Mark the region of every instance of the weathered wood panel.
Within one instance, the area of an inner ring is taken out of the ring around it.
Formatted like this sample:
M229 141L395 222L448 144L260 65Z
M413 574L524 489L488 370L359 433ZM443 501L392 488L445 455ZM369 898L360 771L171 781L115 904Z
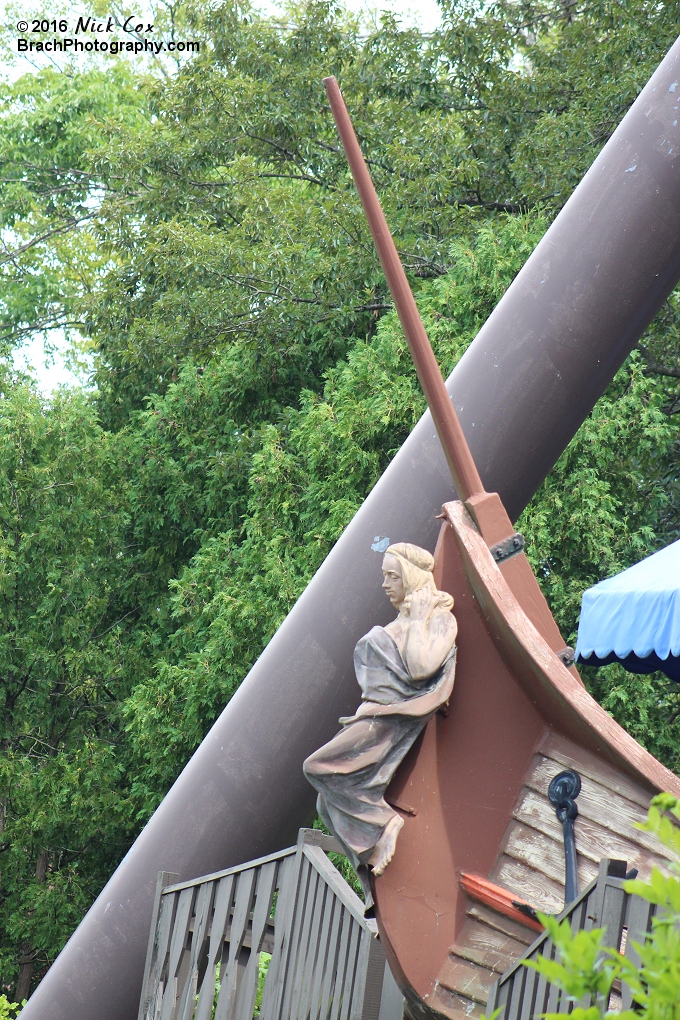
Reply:
M536 937L535 932L490 908L483 904L473 903L467 911L467 917L477 921L481 924L509 937L525 946L531 945Z
M451 956L445 971L440 975L431 1003L434 1007L452 1020L482 1017L488 991L499 972L503 973L534 941L535 933L483 904L473 903L467 913L467 919L458 939L451 950Z
M557 913L564 906L564 891L562 886L539 871L503 854L497 862L491 874L493 880L516 895L520 899L547 913Z
M649 929L654 908L644 900L624 892L622 879L614 876L620 862L611 862L605 859L602 863L597 878L587 886L577 901L561 914L571 922L572 930L593 927L606 927L605 945L619 947L623 946L623 936L627 927L629 936L635 931L635 941L641 941ZM497 1008L501 1008L500 1020L533 1020L546 1012L570 1013L573 1006L556 985L551 985L544 977L525 967L524 962L543 954L552 960L555 956L555 948L545 932L497 982L490 991L487 1008L488 1017ZM630 995L624 983L622 987L613 988L609 1002L609 1009L630 1008ZM587 1009L592 1003L588 997L578 1004Z
M501 974L505 972L526 949L526 945L508 936L472 919L467 919L459 937L451 950L452 954L474 964Z
M565 866L564 859L564 845L562 840L558 841L531 827L513 819L508 829L504 849L506 854L544 874L549 878L561 885L564 885ZM579 853L578 858L579 877L582 886L591 881L597 875L598 865Z
M646 811L653 792L644 788L630 777L585 749L578 747L561 735L549 730L537 750L545 756L556 762L560 767L559 771L566 768L575 769L583 778L588 777L611 791L637 804Z
M467 1019L480 1020L485 1014L485 1007L479 1003L453 992L438 983L433 994L431 1005L436 1010L452 1020L469 1020Z
M575 825L575 834L579 856L587 859L597 865L602 858L606 856L627 860L630 867L636 867L645 878L651 871L653 865L661 863L655 854L636 843L589 819L580 814ZM515 819L550 837L562 845L562 828L556 817L554 808L546 798L535 791L525 787L520 800L513 814Z
M651 793L625 774L564 738L549 731L533 759L501 845L499 855L489 878L521 899L548 913L557 913L564 908L564 849L562 828L546 795L551 779L565 768L574 768L582 778L582 789L577 802L579 814L574 826L581 889L596 877L601 858L621 858L646 877L655 865L663 868L670 856L654 837L635 828L635 824L645 820ZM488 973L495 971L492 945L505 946L504 953L497 958L510 965L534 942L534 933L483 905L470 903L467 919L451 949L456 959L469 969L450 971L458 975L455 988L449 988L447 962L440 978L442 988L441 1011L451 1016L444 991L459 998L450 1000L452 1011L463 1009L461 996L465 997L461 974L473 981L470 967L480 969L475 988L480 996ZM543 995L543 1010L547 1009L548 993L544 980L524 978L528 983L528 994L538 1002ZM488 931L510 938L506 944L491 942Z
M496 980L496 976L493 971L473 964L454 955L450 954L439 975L438 980L440 986L467 998L481 1005L486 1005L490 989Z
M642 832L635 828L636 823L640 823L646 820L647 811L640 805L631 801L608 789L587 776L577 801L579 814L633 843L646 848L654 854L672 860L672 854L668 849L662 846L653 834ZM534 765L526 785L546 797L550 781L561 769L562 765L540 754L534 761Z

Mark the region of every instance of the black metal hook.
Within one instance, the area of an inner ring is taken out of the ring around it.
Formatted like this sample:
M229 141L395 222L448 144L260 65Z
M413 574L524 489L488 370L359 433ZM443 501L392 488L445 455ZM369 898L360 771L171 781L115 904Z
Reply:
M549 785L548 794L549 799L556 809L556 816L562 825L565 851L565 904L572 902L579 894L578 872L574 830L574 822L578 815L578 808L575 801L581 790L581 777L574 771L569 769L561 772L554 777Z

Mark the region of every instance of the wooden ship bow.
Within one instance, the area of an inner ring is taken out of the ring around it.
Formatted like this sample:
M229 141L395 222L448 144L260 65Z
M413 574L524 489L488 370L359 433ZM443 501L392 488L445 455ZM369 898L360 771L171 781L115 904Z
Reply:
M436 586L454 596L459 630L456 679L448 710L433 717L397 772L386 797L405 819L393 860L375 883L378 927L389 960L413 1018L441 1015L452 1018L482 1016L491 984L523 953L542 928L531 908L557 914L565 904L565 877L570 896L597 875L600 858L618 858L645 876L654 864L663 864L666 852L650 835L639 831L634 823L644 821L650 797L664 789L680 797L680 780L625 732L586 691L523 550L523 537L517 534L498 494L485 491L430 345L335 79L324 81L339 132L401 322L459 497L442 508L442 525L435 553ZM572 782L572 800L555 801Z

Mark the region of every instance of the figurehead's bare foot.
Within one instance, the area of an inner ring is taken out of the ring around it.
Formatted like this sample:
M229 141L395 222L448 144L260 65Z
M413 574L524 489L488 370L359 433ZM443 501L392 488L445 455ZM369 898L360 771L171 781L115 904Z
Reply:
M405 821L400 816L395 815L387 824L381 836L369 861L373 875L377 877L383 873L390 862L394 854L398 835Z

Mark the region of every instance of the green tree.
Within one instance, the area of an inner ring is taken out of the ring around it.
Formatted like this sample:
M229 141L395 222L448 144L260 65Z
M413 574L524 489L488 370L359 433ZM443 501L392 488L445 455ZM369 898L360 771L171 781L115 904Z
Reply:
M21 236L6 270L6 337L56 322L76 322L97 350L101 406L117 425L152 392L163 392L189 353L204 364L223 351L240 351L249 380L242 388L242 413L272 419L282 404L294 403L302 385L320 391L324 374L355 335L365 335L389 300L325 100L320 78L334 72L342 84L397 242L414 281L448 271L452 239L473 236L480 219L527 208L557 212L676 35L677 4L656 5L638 0L624 4L498 3L481 12L471 3L446 4L443 29L427 40L388 17L365 36L360 26L329 1L289 7L285 26L259 17L246 5L227 2L184 6L185 24L205 43L202 54L169 76L142 75L119 64L66 76L49 69L6 86L0 159L8 171L7 199L0 202L0 222Z
M98 424L92 402L80 393L63 394L46 407L29 385L5 377L0 412L0 690L0 972L20 1000L28 995L32 978L48 965L98 890L102 876L115 865L130 840L120 811L126 783L118 748L121 735L117 709L143 662L143 631L129 624L139 613L139 580L126 553L124 497L111 470L111 443Z

